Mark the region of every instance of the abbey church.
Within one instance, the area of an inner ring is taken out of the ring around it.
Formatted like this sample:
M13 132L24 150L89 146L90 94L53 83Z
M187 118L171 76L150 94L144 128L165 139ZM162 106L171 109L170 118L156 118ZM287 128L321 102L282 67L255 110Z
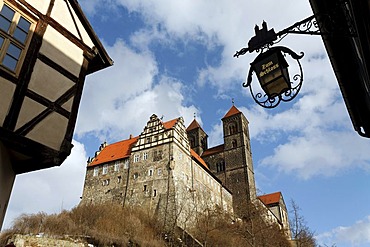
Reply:
M126 206L137 206L151 214L161 216L165 224L175 224L183 230L193 223L197 214L207 209L216 209L237 217L243 214L250 203L257 203L263 205L267 210L266 218L276 223L290 236L287 210L281 192L257 196L255 183L249 132L248 121L242 112L233 105L222 119L224 144L213 147L208 147L208 136L195 118L187 128L182 117L165 122L153 114L139 136L131 136L127 139L111 144L103 143L93 158L88 160L87 169L81 204L114 202Z

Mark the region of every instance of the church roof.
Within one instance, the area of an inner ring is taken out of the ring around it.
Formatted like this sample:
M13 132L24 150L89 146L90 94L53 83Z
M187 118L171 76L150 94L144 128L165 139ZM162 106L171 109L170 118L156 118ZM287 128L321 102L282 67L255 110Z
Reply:
M267 206L272 204L276 204L279 203L282 196L281 192L274 192L276 193L267 194L260 196L257 197Z
M208 156L214 154L219 153L224 151L224 144L223 144L216 146L208 149L203 152L202 156Z
M194 129L201 128L201 127L197 121L196 120L195 118L187 128L186 131L189 131Z
M229 110L225 115L223 118L223 119L237 114L241 113L233 104L232 106Z
M90 167L105 163L112 161L129 157L131 153L131 149L133 145L137 142L138 138L139 137L134 137L129 139L120 141L106 146L90 164L88 164L88 167Z
M208 170L209 169L206 163L194 150L190 149L192 157L194 157L195 161L196 160L203 166Z

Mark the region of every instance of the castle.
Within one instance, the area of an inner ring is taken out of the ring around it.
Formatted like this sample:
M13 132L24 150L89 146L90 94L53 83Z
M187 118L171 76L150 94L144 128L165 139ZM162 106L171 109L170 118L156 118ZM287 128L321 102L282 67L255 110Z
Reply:
M153 114L139 136L134 137L108 145L103 143L93 158L88 160L84 189L81 203L100 203L115 202L124 205L138 206L152 214L161 215L165 224L175 224L182 229L191 226L197 213L210 209L217 210L238 216L244 214L249 203L256 202L266 207L269 220L275 222L290 235L289 228L288 214L281 192L257 196L256 191L248 125L248 121L242 112L233 105L222 119L224 143L214 147L208 148L208 136L199 124L196 119L186 128L182 117L165 122Z

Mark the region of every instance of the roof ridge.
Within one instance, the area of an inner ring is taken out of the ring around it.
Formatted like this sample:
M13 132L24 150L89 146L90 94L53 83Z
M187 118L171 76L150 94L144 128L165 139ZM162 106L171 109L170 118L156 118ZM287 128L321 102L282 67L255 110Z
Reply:
M237 114L241 113L241 111L234 105L231 106L231 107L222 119L224 119L228 117L230 117Z

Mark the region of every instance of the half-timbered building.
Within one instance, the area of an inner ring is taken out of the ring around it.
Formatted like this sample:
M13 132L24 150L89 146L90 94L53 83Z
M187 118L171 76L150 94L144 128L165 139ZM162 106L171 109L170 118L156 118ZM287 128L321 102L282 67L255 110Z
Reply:
M70 153L72 146L71 142L84 83L87 75L112 65L112 61L108 55L82 11L76 0L1 0L0 5L0 184L0 227L6 209L9 196L15 175L18 174L60 165Z

